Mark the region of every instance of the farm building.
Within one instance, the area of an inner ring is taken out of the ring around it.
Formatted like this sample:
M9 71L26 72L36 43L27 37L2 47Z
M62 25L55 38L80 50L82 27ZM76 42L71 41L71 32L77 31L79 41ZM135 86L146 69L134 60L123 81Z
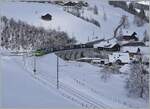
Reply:
M139 40L137 36L136 38L136 33L135 32L131 34L127 33L124 35L124 34L117 37L117 39L120 45L125 44L130 42L134 42Z
M52 15L48 14L41 16L41 19L49 21L50 20L52 20Z
M111 38L113 39L105 40L99 43L94 45L94 48L97 48L99 50L112 51L120 51L120 45L118 44L116 39L115 38Z

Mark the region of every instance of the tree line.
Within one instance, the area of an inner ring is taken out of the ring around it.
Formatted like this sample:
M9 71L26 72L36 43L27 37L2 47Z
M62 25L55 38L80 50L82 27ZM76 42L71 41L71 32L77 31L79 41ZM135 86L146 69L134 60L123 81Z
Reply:
M54 47L58 46L71 44L76 43L76 42L75 38L69 38L68 34L62 31L57 31L53 29L45 30L44 28L40 27L36 27L28 24L19 20L20 21L15 21L13 18L9 19L7 17L3 16L2 18L1 16L1 22L3 26L2 28L1 37L1 46L7 48L5 49L18 50L22 50L20 49L29 50L34 50L42 48L47 48Z

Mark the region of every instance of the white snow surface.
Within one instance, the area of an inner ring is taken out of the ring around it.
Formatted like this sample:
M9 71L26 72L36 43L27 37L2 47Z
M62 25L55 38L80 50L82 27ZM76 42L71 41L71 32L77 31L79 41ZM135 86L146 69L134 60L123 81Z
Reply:
M55 88L49 88L44 85L39 83L36 79L31 77L28 72L21 67L19 65L15 60L14 58L6 56L1 56L1 74L2 78L1 83L2 92L0 95L1 103L0 107L7 108L49 108L72 108L72 107L79 108L79 105L78 105L71 101L61 96ZM19 59L17 58L16 58L17 60Z
M56 56L53 54L49 54L42 57L39 57L36 59L37 63L37 74L33 76L33 57L17 57L3 56L10 53L5 51L1 57L0 62L1 66L2 78L2 94L1 99L3 107L51 107L57 108L62 107L70 108L71 107L79 107L80 98L78 104L71 101L70 97L66 98L67 97L62 96L62 93L73 95L69 89L74 91L78 94L84 96L84 99L89 98L103 107L122 108L136 108L134 109L143 108L148 108L148 103L142 99L138 98L130 98L127 96L127 92L125 88L124 89L126 77L125 73L129 71L128 70L130 65L126 65L119 70L125 74L114 74L110 76L107 81L101 79L102 72L102 68L97 67L86 63L76 62L71 61L67 62L59 59L59 77L61 85L66 86L62 89L61 87L60 91L56 90ZM62 7L56 5L48 4L31 3L9 2L4 2L0 4L0 15L4 15L10 18L12 17L16 20L21 20L33 25L37 26L41 26L47 29L51 29L49 28L65 31L69 34L70 38L71 37L75 36L79 43L83 43L87 41L89 36L92 40L93 31L98 38L109 38L113 36L113 32L115 28L118 24L121 16L125 15L129 16L129 22L132 23L134 16L126 12L121 9L112 7L113 6L108 5L107 1L99 2L99 0L87 0L91 6L97 5L99 10L99 15L93 15L92 11L85 10L84 16L88 16L97 20L100 21L101 27L100 29L94 25L63 11ZM141 39L146 28L148 32L148 24L146 24L142 27L137 27L131 24L129 30L137 32L139 38ZM40 17L48 12L53 16L52 21L43 21ZM108 21L103 21L103 7L106 12ZM46 81L46 85L45 83L40 80ZM67 89L70 92L66 92Z
M113 33L114 29L118 26L120 19L123 15L127 15L129 19L130 26L127 30L133 31L137 32L138 37L141 39L143 38L143 34L146 29L148 29L148 25L147 23L142 27L137 27L133 24L133 20L134 16L118 8L114 8L113 6L108 5L108 1L90 0L86 0L90 5L91 8L95 5L97 5L99 13L98 15L94 15L92 11L87 10L87 8L85 8L84 13L82 16L95 19L100 22L101 28L98 27L81 19L74 16L64 11L62 7L57 5L48 4L34 3L12 2L2 2L0 7L0 11L1 15L4 15L10 18L13 18L17 20L21 20L26 22L32 25L45 27L43 28L48 29L53 29L60 30L64 31L68 33L70 37L74 37L77 39L78 43L83 43L88 41L88 37L90 40L94 40L94 37L98 37L100 39L113 37ZM53 16L51 21L42 21L41 16L46 14L49 13ZM104 22L103 16L104 10L105 11L107 18L106 22L105 20Z
M55 5L49 4L28 3L8 2L10 3L8 3L2 3L0 8L1 12L1 15L4 15L10 18L13 18L24 21L32 25L45 27L43 28L47 29L51 28L53 29L60 30L64 31L68 33L70 37L76 37L76 38L79 42L83 42L87 41L87 37L92 35L94 30L97 36L99 36L100 35L99 28L92 24L86 22L70 14L63 11L62 8L59 7ZM50 21L44 21L39 17L46 14L49 13L52 15L52 20Z
M96 67L86 63L74 62L70 61L68 62L62 61L64 60L59 59L59 80L61 85L65 84L66 88L70 87L72 89L76 90L77 93L81 94L86 97L92 97L94 101L102 105L102 106L116 108L147 108L148 104L144 100L137 98L131 98L127 97L127 93L125 87L124 89L126 76L118 74L110 76L107 81L103 81L101 78L101 68ZM53 101L56 105L54 98L59 99L56 97L58 96L54 97L56 93L52 92L57 89L51 87L50 91L46 90L45 87L41 86L32 81L28 74L28 73L32 74L33 66L33 59L32 57L24 58L24 62L22 57L4 57L2 58L3 74L4 78L3 83L4 88L3 97L5 102L3 103L7 106L13 106L13 105L18 103L21 105L22 98L23 99L25 100L30 99L29 101L25 102L28 106L33 105L37 102L41 102L36 106L43 106L42 102L45 102L47 107L47 103L50 102L49 106ZM45 80L49 83L55 84L56 82L56 56L52 54L50 54L36 59L37 65L37 77L39 77ZM62 98L58 100L58 105L60 102L60 106L70 106L72 105L70 103L67 105L65 100L61 104ZM22 70L21 66L25 66L23 67L28 71L22 71ZM26 94L31 96L21 96L22 93ZM12 66L8 69L6 67L8 66ZM54 93L54 95L51 96L51 93ZM40 90L39 86L42 88ZM44 101L42 100L41 100L43 97ZM63 91L65 90L59 89ZM39 97L41 98L40 100ZM15 98L16 100L13 99ZM33 100L36 99L35 101Z
M150 5L150 1L147 0L143 0L138 2L139 4Z

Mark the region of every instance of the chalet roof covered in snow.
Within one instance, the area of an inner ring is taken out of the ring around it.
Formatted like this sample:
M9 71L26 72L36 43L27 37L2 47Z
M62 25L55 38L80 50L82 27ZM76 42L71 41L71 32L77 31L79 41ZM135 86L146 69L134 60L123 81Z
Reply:
M122 29L122 34L125 35L132 35L133 33L133 31L124 29Z
M138 2L139 4L150 5L150 1L146 0L142 0L144 1L140 1Z
M117 36L117 40L121 41L126 40L126 41L129 40L133 40L138 41L138 37L136 37L137 32L136 34L135 32L129 35L128 34L122 35L118 37Z
M126 46L128 47L122 47L121 50L123 52L133 53L137 53L138 49L138 47Z
M117 40L114 38L106 40L94 45L94 48L102 47L107 48L111 48L115 45L117 44Z
M149 56L150 52L149 47L141 46L123 46L125 47L121 47L121 51L123 52L136 53L137 53L138 49L140 49L140 53L144 54L144 55L148 54Z

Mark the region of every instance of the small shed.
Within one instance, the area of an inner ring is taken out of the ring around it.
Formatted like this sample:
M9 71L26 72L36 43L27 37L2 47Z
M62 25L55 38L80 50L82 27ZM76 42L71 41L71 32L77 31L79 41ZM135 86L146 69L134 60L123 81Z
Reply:
M52 15L48 14L41 16L41 19L49 21L52 20Z

